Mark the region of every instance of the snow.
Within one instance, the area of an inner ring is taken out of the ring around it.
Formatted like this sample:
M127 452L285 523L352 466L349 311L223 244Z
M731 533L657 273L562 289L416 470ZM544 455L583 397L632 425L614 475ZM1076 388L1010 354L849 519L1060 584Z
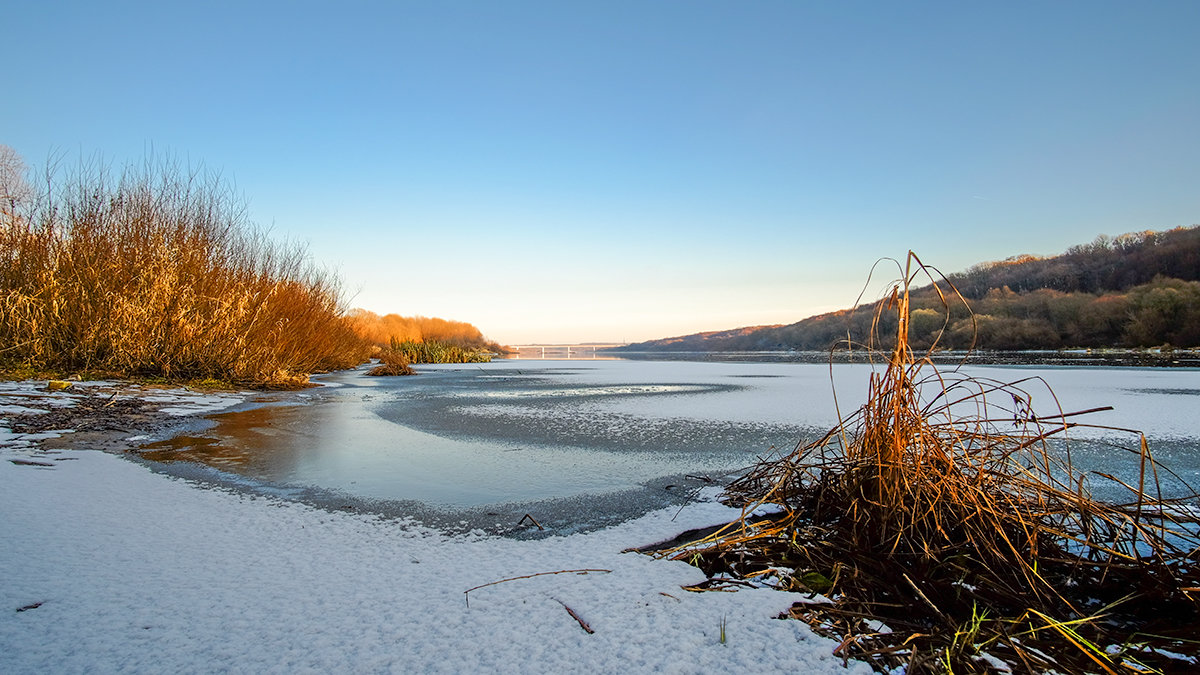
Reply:
M801 423L823 429L833 427L838 419L833 394L843 415L850 415L865 401L870 364L828 364L667 361L568 361L510 360L470 366L475 370L521 371L519 376L528 378L552 371L556 382L578 386L610 387L613 394L622 393L621 387L656 385L676 387L679 395L633 398L617 396L587 405L590 411L628 414L653 419L686 419L703 421L725 419L783 425ZM1033 410L1042 415L1056 414L1060 406L1065 413L1110 406L1114 409L1076 418L1071 421L1122 428L1139 429L1157 437L1200 438L1200 420L1192 413L1200 397L1200 376L1194 368L1067 367L1041 366L967 366L956 371L951 367L939 367L938 372L952 380L959 374L1007 383L1026 380L1020 387L1033 398ZM421 372L462 369L457 365L417 366ZM1100 431L1078 429L1072 436L1105 435ZM714 383L731 385L727 391L709 391ZM1003 394L995 402L1010 404Z
M161 405L160 413L176 417L206 414L221 411L241 402L250 396L250 392L229 392L207 393L185 388L161 388L108 380L101 380L73 382L66 389L49 392L41 381L0 382L0 414L31 414L44 413L49 408L68 408L74 406L77 400L88 395L111 395L117 400L135 398Z
M693 594L680 588L704 581L703 572L683 563L622 551L671 538L684 530L730 521L739 514L710 500L660 510L599 531L528 541L489 536L479 531L452 536L409 520L324 510L285 499L206 486L158 473L114 455L91 451L40 452L35 441L60 433L14 434L0 422L0 673L146 672L656 672L869 673L868 666L832 656L836 643L816 636L801 622L773 618L808 596L763 588ZM737 419L751 422L829 426L836 419L827 367L802 364L507 362L476 367L500 377L537 377L541 369L557 369L562 384L618 387L648 383L677 393L652 397L605 396L586 404L594 412L657 419ZM971 373L1007 382L1031 375L1046 378L1066 411L1115 404L1095 422L1146 429L1151 436L1200 438L1195 370L978 368ZM86 388L117 388L117 383L81 383L50 396L28 383L0 383L0 416L68 404ZM181 390L120 389L118 395L151 398L181 416L214 412L242 402L248 394L205 394ZM837 366L837 390L843 413L853 411L864 393L866 366ZM573 569L604 569L611 573L557 574L507 581L471 591L469 608L464 590L515 577ZM1039 413L1055 401L1032 386ZM586 634L564 605L596 630ZM50 467L11 462L31 459ZM453 367L422 367L429 373Z
M38 452L0 426L0 673L144 672L642 672L871 672L867 666L831 656L836 643L814 636L802 622L773 619L805 596L762 588L693 594L680 588L705 580L702 572L686 564L623 550L669 539L687 529L726 522L738 513L712 501L656 511L630 522L591 533L520 542L475 532L452 537L407 520L320 510L303 504L200 485L163 475L113 455L90 451ZM154 394L184 410L215 410L241 399L179 391ZM507 581L471 591L469 608L464 591L484 584L536 573L585 568L612 572L550 575ZM53 468L17 464L10 460L35 457ZM596 631L585 633L564 604Z
M1070 367L1055 368L1039 367L990 366L966 368L963 373L1005 382L1034 378L1021 387L1033 397L1033 407L1041 415L1054 414L1059 406L1067 413L1111 406L1113 409L1071 419L1082 423L1143 431L1150 437L1194 439L1200 437L1200 419L1195 414L1196 405L1200 402L1200 374L1193 368ZM1074 429L1071 434L1075 438L1108 436L1103 429Z
M666 418L705 421L721 419L784 425L803 419L805 423L822 428L832 427L838 419L831 395L830 370L825 365L792 363L734 363L667 361L535 362L514 361L496 363L520 364L521 370L553 367L573 369L561 376L560 381L577 385L612 386L626 385L630 382L677 386L680 395L633 399L623 398L589 405L595 410L658 419ZM835 371L839 397L844 396L843 412L851 412L865 399L868 365L838 365ZM708 391L715 382L730 387L725 391ZM688 386L704 396L689 395Z
M166 392L143 397L147 401L161 404L166 403L171 404L161 408L160 412L173 416L181 416L200 415L214 413L240 403L249 394L203 394L187 391L185 392Z

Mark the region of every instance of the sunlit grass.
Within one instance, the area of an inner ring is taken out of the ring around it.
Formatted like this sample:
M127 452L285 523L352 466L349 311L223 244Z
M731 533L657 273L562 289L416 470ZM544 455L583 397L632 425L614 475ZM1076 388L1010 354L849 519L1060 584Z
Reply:
M343 315L338 277L314 264L302 245L274 242L247 220L244 204L228 184L211 174L184 168L175 163L148 161L141 167L128 167L118 175L98 162L84 164L64 178L53 172L11 208L0 210L0 366L14 370L97 371L175 379L205 379L271 386L301 386L310 373L349 367L366 359L369 348Z
M915 353L908 346L909 288L917 275L935 276L911 253L899 284L875 312L895 311L894 348L878 356L882 370L871 374L868 401L822 437L781 458L763 461L729 486L726 498L750 511L764 504L776 504L783 512L761 523L739 522L707 539L676 550L676 559L697 561L709 573L752 577L783 568L783 587L826 595L833 602L795 605L789 614L840 641L839 655L864 659L883 672L995 672L994 658L1021 672L1151 672L1182 667L1170 654L1200 654L1194 628L1200 620L1200 539L1194 493L1183 499L1163 498L1156 477L1167 469L1153 459L1143 434L1121 430L1134 440L1127 449L1136 480L1078 473L1060 443L1084 412L1064 413L1043 381L998 382L938 371L927 354ZM1091 498L1089 481L1115 481L1129 497L1121 504ZM1053 410L1036 412L1030 390L1036 389ZM942 297L946 303L962 300L951 286Z
M393 340L391 347L392 351L403 356L410 363L425 363L429 364L444 363L481 363L490 362L492 354L483 348L463 347L452 343L440 341L425 341L421 342Z
M362 309L353 309L349 315L356 332L365 339L381 348L387 348L394 342L438 342L449 343L465 347L487 348L493 351L499 351L499 346L487 340L479 329L470 323L431 317L415 316L407 317L394 314L381 315Z
M378 354L380 364L368 371L366 375L375 376L399 376L416 375L415 371L411 368L409 360L401 353L393 349L389 348L381 350Z

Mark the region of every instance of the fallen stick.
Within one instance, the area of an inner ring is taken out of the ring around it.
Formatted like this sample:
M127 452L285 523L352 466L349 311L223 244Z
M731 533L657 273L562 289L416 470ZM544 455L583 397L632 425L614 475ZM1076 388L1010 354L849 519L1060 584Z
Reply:
M515 580L526 579L547 575L554 575L566 573L571 573L583 575L590 573L611 573L611 570L605 569L571 569L548 572L544 572L508 578L488 583L468 589L464 593L467 605L469 608L469 592L490 586Z
M544 530L544 529L537 520L532 517L532 515L527 513L518 523L518 527L524 524L527 519L535 525L540 530Z
M906 574L902 574L903 577L922 600L940 617L952 627L954 627L953 621L944 613L927 597L910 577Z
M595 631L570 607L556 598L554 599L561 604L571 617L577 621L583 630L584 630L589 634L594 634Z
M9 461L16 465L25 466L48 467L52 467L56 466L56 464L32 460L20 459L9 459Z

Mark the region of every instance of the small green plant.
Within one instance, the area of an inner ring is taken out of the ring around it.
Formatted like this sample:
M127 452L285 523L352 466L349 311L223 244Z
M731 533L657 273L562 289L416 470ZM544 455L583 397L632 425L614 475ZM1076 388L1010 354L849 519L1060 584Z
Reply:
M978 604L973 603L971 618L962 624L954 635L952 643L946 650L947 658L953 654L957 662L961 662L978 654L980 647L980 635L988 619L988 610L979 608Z
M424 341L401 341L393 339L391 343L392 351L403 356L410 363L425 363L429 364L446 363L483 363L490 362L492 354L484 349L478 348L463 347L452 343L434 340Z

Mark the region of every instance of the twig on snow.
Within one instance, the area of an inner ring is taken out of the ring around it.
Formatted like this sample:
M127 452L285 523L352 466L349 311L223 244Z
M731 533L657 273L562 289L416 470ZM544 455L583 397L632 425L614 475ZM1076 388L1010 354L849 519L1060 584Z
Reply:
M515 580L534 578L540 576L570 573L585 575L589 573L611 573L611 570L605 569L571 569L548 572L544 572L508 578L480 585L466 590L464 595L469 608L469 592L490 586Z
M583 630L590 634L594 634L595 632L586 621L585 621L570 607L560 600L556 598L554 599L561 604L571 617L577 621Z

